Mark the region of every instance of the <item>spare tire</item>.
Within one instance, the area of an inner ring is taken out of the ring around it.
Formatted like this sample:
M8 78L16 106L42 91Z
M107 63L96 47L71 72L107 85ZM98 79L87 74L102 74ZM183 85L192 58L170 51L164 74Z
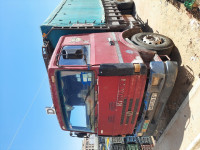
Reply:
M155 33L147 32L144 32L136 34L131 37L131 41L137 45L143 47L148 50L156 51L159 55L170 55L172 50L174 46L174 45L173 41L169 38L163 35Z

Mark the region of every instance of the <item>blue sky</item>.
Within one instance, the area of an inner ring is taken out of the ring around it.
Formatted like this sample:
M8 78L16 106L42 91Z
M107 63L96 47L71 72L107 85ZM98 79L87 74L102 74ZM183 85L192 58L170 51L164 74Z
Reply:
M42 43L42 38L39 26L40 26L61 0L0 0L0 46L0 55L1 57L0 62L1 66L0 81L0 138L0 150L77 150L81 149L81 139L69 137L69 132L66 132L60 129L57 119L55 115L46 115L45 108L47 106L52 106L52 102L50 92L45 66L43 62L41 51Z

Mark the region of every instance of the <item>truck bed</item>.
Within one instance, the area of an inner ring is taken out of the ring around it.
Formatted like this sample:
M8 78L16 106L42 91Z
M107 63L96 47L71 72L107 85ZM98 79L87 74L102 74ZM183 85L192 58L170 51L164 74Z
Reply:
M82 0L76 0L70 1L66 0L62 0L62 1L50 15L44 22L41 26L42 35L45 42L46 41L50 41L50 44L54 50L59 38L63 35L87 33L103 32L112 30L119 31L120 29L124 29L128 26L126 22L122 16L115 3L111 0L86 0L88 1Z
M77 24L93 24L94 26L101 25L105 24L105 14L103 6L101 1L97 0L86 0L88 1L82 0L76 0L70 1L66 0L62 0L62 1L60 4L45 21L42 26L73 26Z

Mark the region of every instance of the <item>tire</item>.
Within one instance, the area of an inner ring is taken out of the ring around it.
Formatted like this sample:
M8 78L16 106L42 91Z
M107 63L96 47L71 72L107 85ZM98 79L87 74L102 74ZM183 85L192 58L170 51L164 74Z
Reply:
M172 50L174 46L174 45L173 41L169 38L163 35L155 33L147 32L142 32L144 33L139 33L134 35L131 37L131 41L137 45L143 47L148 50L156 51L158 53L156 54L163 55L168 55L168 56L170 55ZM161 43L156 45L157 44L145 43L143 40L144 37L146 36L149 35L154 38L157 37L161 39Z
M119 2L117 1L115 2L119 10L127 10L131 9L131 11L134 5L134 2L128 1L130 2L123 1L125 2Z

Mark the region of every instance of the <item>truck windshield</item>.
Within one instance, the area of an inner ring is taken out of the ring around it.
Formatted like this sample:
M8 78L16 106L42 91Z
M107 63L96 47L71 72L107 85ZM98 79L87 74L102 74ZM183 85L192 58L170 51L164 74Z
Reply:
M60 102L62 110L63 116L67 129L73 131L94 132L94 80L94 76L92 71L58 71L56 72L58 88Z

